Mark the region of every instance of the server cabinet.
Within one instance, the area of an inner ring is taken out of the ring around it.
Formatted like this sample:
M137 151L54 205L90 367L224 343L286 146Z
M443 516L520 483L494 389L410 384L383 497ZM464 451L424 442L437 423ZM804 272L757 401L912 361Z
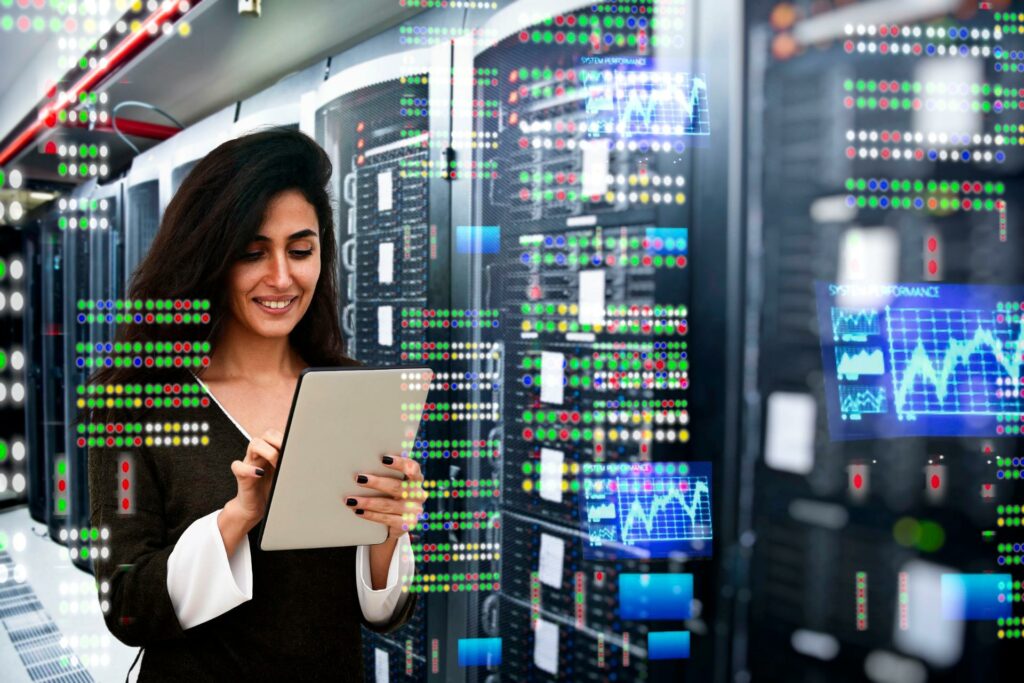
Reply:
M26 465L26 389L25 342L28 338L25 323L27 301L26 278L26 243L24 229L7 227L0 238L0 506L25 502L28 496L29 474Z
M722 482L730 476L722 388L729 344L716 343L739 308L726 297L726 277L735 276L725 258L725 201L730 190L708 158L724 158L729 146L728 108L724 80L710 81L714 59L696 52L700 9L695 3L596 4L512 3L484 25L499 37L496 46L476 45L467 94L456 92L453 134L457 171L471 180L471 210L459 212L461 195L454 189L453 306L475 301L499 314L496 410L493 430L501 445L501 461L480 463L481 470L502 481L500 588L482 608L478 636L502 638L502 663L479 672L511 680L673 680L724 673L714 635L703 630L717 619L717 556L727 550L728 535L713 518L722 511ZM693 586L700 612L674 611L665 622L634 611L630 587L640 574L653 583ZM640 487L622 497L599 497L602 485ZM720 14L735 22L732 6ZM695 262L705 278L694 281ZM671 638L687 647L664 646Z
M835 440L845 430L872 422L899 402L896 378L907 366L897 355L873 356L883 364L852 369L845 357L872 358L856 350L879 335L870 329L872 315L907 321L910 314L889 317L901 305L899 296L869 303L855 297L823 307L815 300L815 282L867 290L902 283L940 296L914 313L933 320L917 339L939 339L916 357L918 367L944 368L913 382L918 396L941 402L950 419L964 411L938 396L960 381L971 356L978 390L988 394L987 379L1002 372L983 346L958 355L951 351L977 331L941 322L946 315L961 320L977 307L944 300L951 283L978 292L986 285L1017 286L1021 281L1019 222L1014 213L1023 165L1013 138L1001 136L1021 123L1017 104L1004 107L997 93L1015 92L1020 78L1003 60L1019 53L1020 39L995 12L978 8L999 3L940 3L915 8L899 3L822 3L817 7L754 3L749 22L749 207L751 254L750 319L759 323L747 389L753 397L743 491L751 506L742 526L752 540L750 609L736 629L748 672L755 680L860 680L878 675L878 666L897 666L903 680L987 680L1011 669L1004 627L1020 617L973 621L950 614L946 582L963 574L1012 573L1003 550L1020 541L1000 531L1002 506L1020 502L1020 492L1002 477L1015 478L1021 443L1012 430L1020 409L985 438L971 432L944 436L916 431L932 409L903 420L899 439L879 433L859 441ZM996 421L980 407L974 419ZM841 399L842 418L828 414ZM1020 352L1011 342L996 354ZM889 339L916 334L894 329ZM862 327L846 314L866 316ZM883 403L854 405L873 396ZM840 395L828 387L838 379Z
M449 455L456 428L449 420L459 418L443 391L452 353L451 328L458 323L449 307L447 252L447 191L428 171L438 141L446 140L448 129L443 113L448 94L443 76L451 63L446 51L420 51L376 59L333 76L317 91L315 137L328 153L334 166L333 192L339 198L335 224L340 253L341 318L348 354L370 365L412 365L429 367L436 372L419 434L405 445L409 456L418 458L426 477L442 483L428 493L423 520L413 532L413 548L419 562L436 541L445 542L455 507L445 499L460 493L450 481L455 477L441 460L441 443L449 442ZM386 665L391 673L412 681L445 674L440 668L434 644L446 640L445 597L425 578L427 568L419 563L415 583L408 588L419 596L412 622L394 633L385 635L363 631L364 653L368 672Z
M34 521L45 524L47 520L46 498L47 480L44 451L45 420L43 396L43 359L44 335L42 270L43 266L42 247L43 224L50 219L55 210L51 205L43 209L26 229L24 258L26 266L24 275L27 304L25 314L25 332L23 344L26 379L26 404L25 461L28 480L28 504L30 515Z
M127 182L125 192L125 249L126 257L125 272L126 284L130 283L133 272L147 252L158 230L162 214L161 209L159 179L153 178L134 184Z

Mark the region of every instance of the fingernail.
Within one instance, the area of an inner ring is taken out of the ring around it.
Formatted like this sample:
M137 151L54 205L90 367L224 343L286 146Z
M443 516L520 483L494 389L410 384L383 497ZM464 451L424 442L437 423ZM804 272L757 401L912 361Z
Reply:
M362 515L364 514L364 510L360 509L358 509L355 511L357 515Z
M350 506L354 506L357 504L357 500L354 498L347 498L346 503L346 505Z
M393 457L386 455L382 457L382 460L384 464L392 464L394 461Z
M368 478L364 475L358 475L357 478L357 483L362 484L364 484L368 482Z
M265 472L262 468L256 468L255 470L255 474L260 477L264 476Z

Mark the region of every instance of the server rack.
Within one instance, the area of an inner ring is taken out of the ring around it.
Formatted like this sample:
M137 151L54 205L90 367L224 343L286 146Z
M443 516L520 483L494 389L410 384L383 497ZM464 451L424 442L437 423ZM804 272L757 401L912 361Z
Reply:
M65 250L64 230L68 229L70 219L78 220L78 198L72 206L69 198L63 198L45 217L40 226L40 258L42 338L41 342L42 374L41 396L43 421L42 448L45 512L48 533L51 539L63 543L67 541L66 521L69 515L66 447L65 356ZM60 536L61 529L65 531L64 538Z
M44 455L45 415L43 409L43 360L44 336L42 280L43 263L41 250L43 225L51 216L54 210L51 204L41 208L26 229L25 252L25 285L28 304L26 308L24 345L26 374L26 431L25 435L26 465L28 476L28 509L33 520L45 525L47 518L46 498L47 478Z
M494 429L501 441L501 588L479 618L482 635L503 638L502 665L479 673L515 680L663 680L713 672L718 679L726 675L728 642L712 634L729 621L728 597L718 598L720 587L732 583L719 561L734 541L725 511L735 449L727 434L734 429L736 376L725 372L738 364L739 302L740 263L728 244L739 243L739 228L725 217L736 190L725 163L735 146L727 78L737 78L736 64L700 37L702 31L736 32L739 26L736 3L726 3L715 16L687 2L685 29L674 35L675 21L662 19L661 30L638 20L640 3L625 5L514 2L483 26L497 33L498 45L473 49L471 94L456 95L455 102L497 103L495 113L473 111L454 127L453 147L474 130L479 148L463 156L472 161L458 169L473 174L471 210L460 212L462 194L453 202L456 226L497 233L497 249L479 245L471 256L453 253L454 301L483 301L482 307L500 309L500 411ZM711 461L713 470L714 560L589 558L581 492L569 486L561 496L540 496L541 462L549 450L563 452L564 470L558 479L568 486L589 463ZM595 136L584 131L598 121L579 74L614 69L614 58L641 58L695 75L703 66L711 84L711 149L692 148L701 138L686 138L686 149L611 145L606 158L594 160L585 149ZM648 631L666 630L666 624L621 619L618 586L621 573L693 573L701 613L673 627L693 630L691 662L648 660ZM641 406L658 417L658 439L586 437L591 428L619 426L584 422L603 415L615 420ZM599 305L611 321L618 312L651 319L651 327L598 327L581 321L579 310L591 286L605 290ZM558 539L565 553L559 587L539 581L543 535ZM592 34L572 45L564 36L591 20L636 38L592 49ZM657 267L650 258L658 229L688 227L689 249L660 253ZM564 393L560 398L544 397L544 351L563 355ZM537 667L537 617L556 625L560 639L546 670ZM630 386L629 376L653 361L665 370ZM658 49L641 49L639 35L660 37ZM668 13L684 3L662 3ZM636 12L629 23L616 12ZM686 333L692 324L699 333L693 340Z
M27 253L25 234L22 228L7 228L0 237L0 506L22 503L28 498L29 472L26 468L26 385L28 380L25 363L25 342L31 338L25 323L28 291L25 286L26 257Z
M986 448L1005 455L1019 454L1020 439L923 438L830 442L812 283L846 279L840 265L851 263L851 242L873 234L879 246L865 252L872 260L892 263L891 282L1020 283L1019 247L1001 244L992 218L956 209L945 213L847 206L850 179L906 179L908 183L981 181L1005 183L1012 198L1020 186L1021 161L1008 151L1005 163L947 160L944 144L932 145L918 108L862 107L845 99L887 97L917 96L913 83L927 80L939 43L944 55L950 29L970 50L980 31L992 29L992 14L966 9L967 15L922 14L912 19L888 19L900 7L877 4L862 18L862 7L823 7L820 18L804 17L805 28L774 26L767 20L774 5L762 2L751 10L748 32L750 80L749 102L750 190L747 214L752 244L749 314L759 328L748 340L760 361L749 369L747 385L751 403L744 460L745 533L757 540L746 571L751 577L750 610L737 621L737 643L749 675L763 681L862 680L882 658L916 680L984 680L1006 670L1008 653L999 649L991 624L938 619L924 623L913 617L921 602L941 601L938 579L942 574L995 570L993 547L984 545L981 531L994 527L996 501L980 494L996 478ZM810 458L766 463L765 454L782 430L806 439ZM942 530L942 543L909 543L898 534L900 519ZM780 50L787 36L812 28L839 27L820 35L820 49ZM1012 83L976 51L978 88ZM923 473L942 458L944 496L930 495ZM786 425L779 406L794 399L814 407ZM979 134L1009 119L990 113L979 116ZM945 58L950 82L962 75L958 53ZM858 575L865 582L865 619L857 619ZM917 575L930 584L927 592L906 591ZM871 33L844 34L844 24L870 26ZM942 150L942 161L914 155L929 148ZM1011 220L1010 239L1019 238L1019 222ZM1009 39L1002 49L1018 49L1018 41Z
M419 435L407 445L410 455L423 457L420 463L427 478L450 478L439 463L431 461L425 444L452 439L453 428L443 421L445 396L437 390L448 371L450 325L437 324L430 312L447 312L449 299L446 248L447 192L425 173L431 154L430 139L447 137L447 119L438 118L434 104L446 101L445 80L432 77L447 72L449 60L444 52L425 50L415 53L383 57L335 74L317 90L314 134L334 164L333 190L339 201L334 225L340 250L339 279L342 325L349 355L368 364L429 366L436 374ZM443 617L444 597L421 592L411 623L387 636L364 631L364 655L367 671L376 671L386 657L389 670L414 681L442 673L431 653L449 626ZM412 539L418 559L432 540L443 540L445 535L426 523ZM441 510L451 509L439 499L426 501L425 508L438 520ZM405 101L419 103L416 114L402 106Z
M107 355L97 351L113 341L117 326L115 320L118 302L123 299L125 286L122 222L123 184L116 182L101 186L92 181L79 187L71 197L79 200L79 228L64 230L64 296L63 303L64 379L64 451L67 465L68 511L66 534L73 562L84 571L92 572L90 552L98 552L99 544L91 546L89 542L98 539L100 531L89 528L91 513L88 490L88 452L79 440L89 420L84 405L88 379Z

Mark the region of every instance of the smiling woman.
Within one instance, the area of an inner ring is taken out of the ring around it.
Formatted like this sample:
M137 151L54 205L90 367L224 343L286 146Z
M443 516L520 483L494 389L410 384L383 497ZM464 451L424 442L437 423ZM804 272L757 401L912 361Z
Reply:
M110 556L96 560L96 576L110 588L101 598L108 628L120 641L146 649L139 680L287 680L362 680L360 624L381 632L396 629L409 619L416 599L406 591L415 571L408 531L422 511L422 477L418 462L392 454L380 454L383 466L399 471L407 481L397 488L389 478L358 475L352 483L386 494L378 498L347 498L336 503L388 527L388 540L376 546L262 553L254 541L264 514L295 385L304 367L355 365L343 352L335 284L336 247L327 185L332 169L324 151L302 133L274 129L224 143L196 165L170 203L152 248L133 276L130 299L208 299L211 319L209 362L196 370L114 367L98 372L92 382L103 385L150 384L191 385L213 399L210 408L116 410L90 416L90 422L199 425L210 445L186 450L166 441L130 449L89 448L89 478L92 524L110 529ZM173 341L173 326L127 325L117 335L124 343ZM134 474L134 499L126 510L116 486L128 470Z

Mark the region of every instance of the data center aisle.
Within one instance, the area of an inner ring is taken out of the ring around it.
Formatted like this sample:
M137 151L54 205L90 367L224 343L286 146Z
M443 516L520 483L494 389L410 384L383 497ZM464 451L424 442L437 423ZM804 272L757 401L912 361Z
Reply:
M0 672L3 683L121 681L139 650L124 645L111 636L103 622L93 577L74 566L68 556L67 548L56 543L47 536L45 526L31 519L26 505L0 512ZM137 676L137 665L131 680Z

